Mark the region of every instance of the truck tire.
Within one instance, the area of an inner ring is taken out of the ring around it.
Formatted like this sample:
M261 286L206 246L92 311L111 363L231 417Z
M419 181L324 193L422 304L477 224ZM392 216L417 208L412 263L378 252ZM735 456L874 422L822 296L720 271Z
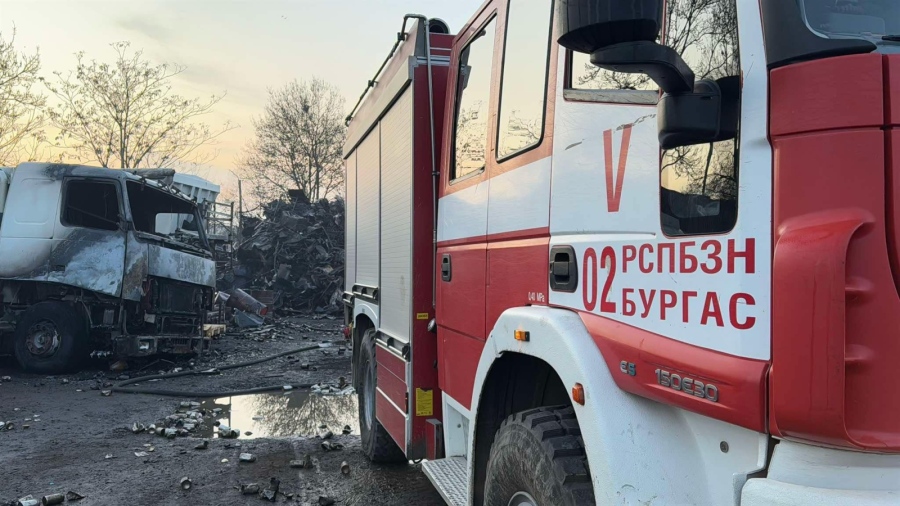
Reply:
M375 358L375 329L366 329L361 342L358 365L360 388L358 392L359 418L363 453L372 461L378 463L392 463L407 462L405 455L376 417L376 406L377 366Z
M46 301L33 305L24 312L17 324L14 339L14 354L21 367L28 372L44 374L56 374L72 371L86 357L89 343L87 331L82 318L73 306L57 301Z
M487 467L485 501L485 506L578 506L595 504L592 482L580 429L572 407L542 407L514 414L507 418L498 430L491 449Z

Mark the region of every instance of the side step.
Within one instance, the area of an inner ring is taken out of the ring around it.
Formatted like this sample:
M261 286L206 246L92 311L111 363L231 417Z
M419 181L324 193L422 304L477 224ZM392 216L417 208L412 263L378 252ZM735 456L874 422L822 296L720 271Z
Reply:
M449 506L467 506L468 498L467 459L463 457L450 457L431 461L424 461L421 466L425 474Z

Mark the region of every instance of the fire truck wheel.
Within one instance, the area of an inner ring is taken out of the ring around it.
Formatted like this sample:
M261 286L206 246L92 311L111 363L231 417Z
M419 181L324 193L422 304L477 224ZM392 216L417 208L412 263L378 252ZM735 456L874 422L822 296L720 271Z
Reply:
M576 506L595 504L593 489L581 432L572 407L544 407L513 414L505 420L495 435L488 462L484 505L489 506Z
M72 371L87 354L88 338L82 318L74 308L66 303L55 301L46 301L34 305L26 310L17 323L14 342L14 353L19 364L25 371L46 374L56 374Z
M390 435L378 420L376 416L375 405L377 380L375 354L375 343L376 329L369 329L364 333L361 343L358 367L361 387L358 392L359 416L363 452L372 462L387 463L407 462L406 457Z

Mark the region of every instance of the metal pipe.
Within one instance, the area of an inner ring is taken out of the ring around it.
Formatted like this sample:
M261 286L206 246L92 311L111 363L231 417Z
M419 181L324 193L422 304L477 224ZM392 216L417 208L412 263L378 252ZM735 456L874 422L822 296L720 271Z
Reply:
M431 147L433 206L433 229L432 268L431 272L432 282L432 308L436 307L436 281L435 277L436 267L438 211L438 180L439 174L436 163L436 149L434 115L434 104L433 81L431 55L430 32L430 20L425 20L426 46L426 63L428 75L429 107Z

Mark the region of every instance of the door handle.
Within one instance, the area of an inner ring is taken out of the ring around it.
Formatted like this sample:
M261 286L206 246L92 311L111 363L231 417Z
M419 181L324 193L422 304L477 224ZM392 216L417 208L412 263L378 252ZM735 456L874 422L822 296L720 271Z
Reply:
M572 292L576 291L578 284L578 272L576 255L573 247L569 246L553 246L550 252L549 281L551 290L565 292Z
M441 260L441 276L442 280L447 282L451 281L452 276L451 261L451 256L448 254L443 254Z

